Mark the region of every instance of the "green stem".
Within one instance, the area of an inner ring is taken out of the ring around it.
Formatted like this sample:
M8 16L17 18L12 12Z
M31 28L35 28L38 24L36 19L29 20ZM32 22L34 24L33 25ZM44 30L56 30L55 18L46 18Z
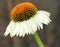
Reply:
M34 35L33 33L33 38L34 38L36 42L39 47L44 47L44 46L41 40L40 39L38 34L37 33L36 31Z

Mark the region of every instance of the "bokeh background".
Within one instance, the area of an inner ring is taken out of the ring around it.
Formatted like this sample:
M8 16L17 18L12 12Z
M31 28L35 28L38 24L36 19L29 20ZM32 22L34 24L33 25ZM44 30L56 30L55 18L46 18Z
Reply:
M27 1L31 2L36 5L36 7L40 10L45 10L50 12L51 13L51 17L50 17L52 20L51 24L47 25L49 26L44 25L44 29L43 30L39 30L38 33L41 39L45 46L46 47L60 47L60 0L0 0L0 47L38 47L32 36L33 35L28 35L27 37L27 34L24 38L20 37L16 37L16 36L12 38L8 35L6 38L4 35L3 35L8 24L9 24L10 20L10 13L12 8L16 5L22 2Z

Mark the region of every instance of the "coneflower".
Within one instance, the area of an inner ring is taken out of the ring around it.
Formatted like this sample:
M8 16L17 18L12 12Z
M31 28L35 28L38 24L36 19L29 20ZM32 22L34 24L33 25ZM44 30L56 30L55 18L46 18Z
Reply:
M50 15L50 13L46 11L38 10L35 5L29 2L25 2L21 3L16 6L12 9L11 13L10 17L11 15L11 20L8 26L7 27L6 32L4 34L6 37L9 33L11 37L16 36L14 35L21 37L21 36L24 37L26 33L28 36L28 34L32 34L34 38L35 39L38 44L38 46L40 42L40 46L38 47L44 47L41 41L38 36L37 32L37 28L38 30L43 29L43 24L48 25L51 21L49 17ZM39 42L37 42L37 41L38 41Z

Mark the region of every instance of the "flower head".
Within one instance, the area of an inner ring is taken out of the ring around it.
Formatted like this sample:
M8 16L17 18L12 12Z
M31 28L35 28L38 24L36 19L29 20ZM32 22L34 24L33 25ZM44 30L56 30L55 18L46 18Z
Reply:
M25 2L21 3L16 6L12 9L11 15L11 19L15 21L15 22L20 21L20 22L28 19L35 15L37 13L37 9L32 3L28 2Z
M39 28L43 29L43 24L49 25L47 24L51 22L50 17L49 19L50 13L49 12L40 10L38 12L38 10L32 3L28 2L25 2L21 3L14 7L11 12L11 21L7 27L6 32L4 34L6 37L9 33L11 37L16 36L14 35L19 36L23 36L24 38L25 34L33 34L38 30L36 29L41 29Z

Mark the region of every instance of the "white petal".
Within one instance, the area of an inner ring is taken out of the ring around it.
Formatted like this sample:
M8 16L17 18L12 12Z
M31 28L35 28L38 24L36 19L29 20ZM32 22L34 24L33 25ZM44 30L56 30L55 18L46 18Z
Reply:
M27 26L27 22L25 20L22 24L23 28L24 31L23 31L22 35L24 38L25 34L28 34L29 31Z
M24 31L27 35L29 33L28 26L27 27L27 22L26 20L23 24L24 28Z
M43 29L43 25L38 19L37 21L35 17L33 18L32 19L33 23L35 23L35 25L36 25L39 30L40 28Z
M12 21L12 25L13 24L11 28L12 28L12 31L10 31L10 36L13 37L15 33L16 25L14 21Z
M19 22L19 25L18 26L16 35L18 36L19 34L20 37L25 35L25 33L23 27L23 22Z
M45 11L41 10L38 12L43 13L49 17L50 17L50 12Z
M7 36L10 32L11 30L12 32L12 27L13 25L12 20L7 27L5 32L4 35Z
M17 21L16 23L12 22L14 23L12 28L12 32L10 32L10 36L12 37L15 36L18 31L17 27L18 28L19 27L19 23Z
M31 26L29 20L27 21L28 31L29 29L29 34L33 33L31 32L33 31Z
M29 25L30 24L32 29L32 33L36 32L37 30L36 22L35 24L34 22L31 18L29 21Z
M40 28L43 29L43 25L40 21L36 20L36 23L39 30Z
M40 21L41 23L48 25L48 23L50 23L51 20L50 19L49 16L47 14L51 15L48 12L44 11L45 13L42 12L42 11L38 11L35 18L36 18L36 20ZM46 14L47 13L47 14Z
M20 30L19 26L20 28L20 26L18 22L17 22L15 26L14 33L13 34L18 36L18 34Z

